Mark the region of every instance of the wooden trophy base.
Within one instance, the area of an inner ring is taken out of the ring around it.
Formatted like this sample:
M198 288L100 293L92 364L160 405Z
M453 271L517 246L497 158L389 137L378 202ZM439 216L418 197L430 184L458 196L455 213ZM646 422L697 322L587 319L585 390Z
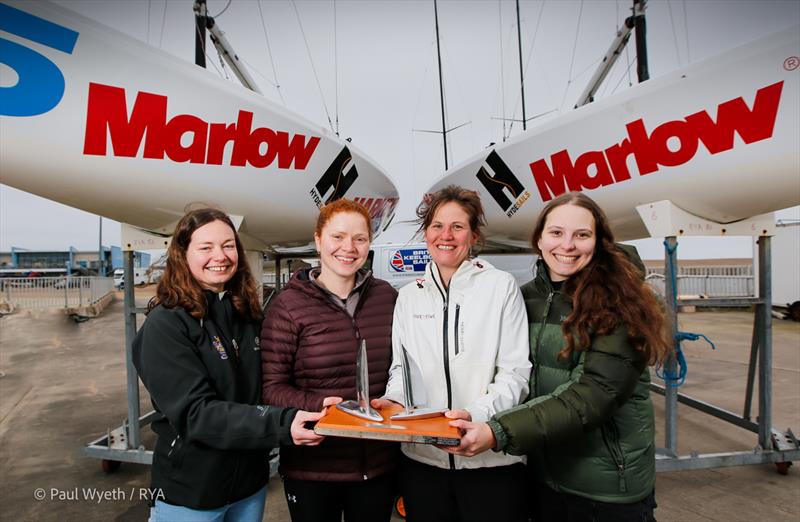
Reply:
M378 411L383 418L383 422L374 422L348 414L336 408L329 408L326 414L316 424L314 431L320 435L367 439L456 446L460 443L460 435L457 428L451 427L448 423L452 420L442 416L422 419L392 420L390 416L405 410L401 405L393 405Z

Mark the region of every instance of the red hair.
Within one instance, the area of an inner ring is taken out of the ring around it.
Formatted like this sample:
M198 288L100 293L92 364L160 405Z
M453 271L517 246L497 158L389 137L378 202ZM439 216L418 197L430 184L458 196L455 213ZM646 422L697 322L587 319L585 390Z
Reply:
M369 239L372 240L373 231L371 218L368 210L361 204L352 200L344 198L340 198L323 206L320 210L316 224L315 231L316 236L321 237L323 228L330 220L335 215L342 212L351 212L359 214L365 219L369 233Z

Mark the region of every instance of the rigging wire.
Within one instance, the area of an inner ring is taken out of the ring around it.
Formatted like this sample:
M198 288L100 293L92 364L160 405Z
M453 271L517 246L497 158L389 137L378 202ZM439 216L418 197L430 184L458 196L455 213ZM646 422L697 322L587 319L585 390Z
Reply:
M500 47L500 57L501 89L501 107L502 137L502 141L506 142L505 98L504 75L503 58L504 60L503 51L503 40L502 31L503 27L502 22L502 0L498 0L499 35Z
M628 81L628 87L632 86L631 68L629 64L627 71ZM626 62L630 64L631 63L629 49L629 45L626 45L625 48L626 58Z
M158 47L161 49L163 43L164 31L166 24L167 1L165 0L164 3L164 7L162 15L161 27Z
M681 56L678 45L678 39L675 24L672 8L672 2L669 0L667 0L667 3L672 32L673 32L673 39L675 46L676 55L678 62L679 67L683 67L683 63L681 59Z
M686 44L687 64L692 64L690 52L689 37L689 29L688 22L687 7L686 0L683 0L683 5L684 23L686 39Z
M417 91L418 93L417 100L412 118L412 126L416 120L419 113L419 110L422 99L422 95L428 75L430 68L430 62L429 60L425 67L422 78L421 83ZM426 54L429 56L433 56L432 48L433 48L435 43L432 39L429 44L429 52ZM417 132L417 130L412 127L411 132Z
M337 26L337 19L336 0L333 0L334 20L334 64L335 86L335 132L338 137L339 135L338 98L338 49Z
M630 55L628 51L630 45L625 45L625 62L627 65L611 92L609 94L609 87L613 72L619 70L620 61L617 61L609 72L607 77L603 84L603 94L597 93L595 99L599 99L608 95L612 95L616 92L620 85L627 75L628 81L628 87L632 86L630 74L633 62L630 61ZM617 3L617 15L613 27L615 33L617 29L616 20L619 20L619 6Z
M303 28L298 9L297 9L295 0L291 0L298 22L312 68L315 79L320 95L321 99L331 130L335 132L328 108L324 96L318 76L313 60L307 38Z
M150 31L151 21L150 23L151 17L151 1L153 0L148 0L147 5L147 20L146 27L147 25L146 34L146 42L149 46L150 42Z
M256 73L270 85L275 88L278 87L276 83L265 75L254 65L243 58L239 57L239 58L248 68Z
M625 73L623 73L614 88L610 94L612 95L614 94L621 83L623 79L625 79L627 72L627 74L629 81L629 85L627 86L631 87L632 85L630 78L630 74L632 67L635 62L635 60L633 61L628 63L627 68Z
M222 15L228 8L231 4L232 0L228 0L227 4L226 5L218 14L211 16L211 18L216 18Z
M527 72L533 52L538 33L543 16L543 10L547 0L543 0L541 4L536 27L534 33L528 52L528 58L527 58L524 70L523 78L527 76ZM521 91L518 97L517 97L513 113L511 114L516 115L516 111L521 101ZM508 129L509 137L515 122L513 118ZM523 79L522 86L523 88L525 84Z
M581 21L582 17L582 13L584 4L584 0L581 0L578 19L576 26L575 37L574 41L571 61L567 84L565 88L563 98L558 110L561 110L566 100L569 88L572 82L572 73L576 52L580 26Z
M267 47L269 57L275 81L274 82L267 80L273 85L277 91L281 101L284 107L288 107L280 89L280 84L278 80L276 69L270 45L265 23L264 16L261 4L261 0L258 0L257 3L259 11L262 28Z

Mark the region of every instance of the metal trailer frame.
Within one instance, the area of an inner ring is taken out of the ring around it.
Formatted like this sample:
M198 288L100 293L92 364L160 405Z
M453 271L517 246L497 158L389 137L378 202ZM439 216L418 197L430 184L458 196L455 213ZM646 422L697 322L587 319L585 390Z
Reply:
M779 472L785 474L792 461L800 460L800 444L790 429L783 433L772 428L772 341L770 236L759 236L759 296L754 298L694 299L681 300L678 305L725 307L755 305L756 309L752 339L744 411L742 416L678 392L677 387L652 383L651 390L665 396L665 448L658 448L656 454L656 470L660 472L723 467L767 463L775 463ZM134 285L124 285L125 349L127 377L127 401L128 417L120 426L88 444L84 451L87 456L102 459L101 465L106 472L114 472L122 462L152 464L153 452L142 445L140 439L140 429L150 423L156 415L155 410L140 416L138 374L132 362L132 343L136 333L136 315L146 311L135 306ZM758 445L751 451L745 451L677 456L678 402L758 434ZM665 280L667 308L674 335L677 330L677 309L674 298L678 292L672 277ZM665 262L677 267L676 236L666 237ZM758 371L759 415L756 421L751 420L751 409L756 367ZM124 251L125 279L133 281L133 251ZM665 370L674 372L678 366L674 354L665 364ZM278 460L274 454L270 460L271 475L277 471ZM280 255L276 259L276 275L280 270ZM280 284L279 276L276 280L276 291Z
M730 307L755 305L755 317L751 345L744 410L742 416L678 392L677 386L651 383L650 390L665 396L665 448L658 448L656 454L656 472L690 470L767 463L775 463L779 473L786 474L792 461L800 460L800 444L790 429L784 433L772 428L772 359L771 236L763 235L758 239L759 261L759 296L754 298L693 299L677 300L676 278L665 277L665 294L668 317L671 323L673 338L677 332L677 304L710 307ZM705 454L692 453L685 456L677 456L677 410L679 402L712 416L758 434L757 445L752 451L745 451ZM677 267L677 241L675 236L668 236L665 241L665 262L667 266ZM756 366L758 371L758 416L754 422L751 418L751 408ZM664 364L665 373L670 372L674 375L678 364L673 350L672 356Z
M113 473L123 461L141 464L152 464L153 452L142 445L140 439L140 429L151 422L157 413L153 410L140 417L140 403L138 375L132 359L132 345L136 332L136 314L145 312L144 308L135 308L134 284L124 284L125 351L127 378L127 405L128 417L124 420L122 425L112 430L108 430L106 434L88 444L84 451L87 456L101 459L102 470ZM126 249L123 253L123 262L125 274L125 281L133 281L133 264L134 252Z
M127 406L128 416L121 425L113 430L109 429L105 435L89 443L84 449L84 454L89 457L101 459L101 468L108 473L116 471L123 462L152 465L153 451L147 449L141 444L140 433L141 428L151 423L158 414L153 410L140 416L140 401L138 373L132 361L132 344L137 332L136 323L136 315L145 313L147 309L135 307L134 284L125 284L124 289L125 346L125 353L127 377ZM127 250L123 253L124 259L125 281L133 281L133 250ZM270 453L270 478L277 472L279 461L277 448Z

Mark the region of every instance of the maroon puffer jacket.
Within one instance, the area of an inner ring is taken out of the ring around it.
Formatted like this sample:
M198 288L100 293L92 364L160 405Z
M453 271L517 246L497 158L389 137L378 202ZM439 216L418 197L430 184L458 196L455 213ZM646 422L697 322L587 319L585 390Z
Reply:
M370 277L359 289L362 293L353 318L342 308L333 303L323 291L309 280L307 268L295 273L286 287L274 300L263 323L261 332L263 399L265 404L284 407L291 406L310 411L320 411L324 397L339 396L345 400L356 399L356 357L361 338L366 339L370 382L370 397L380 397L385 390L391 358L391 337L393 310L397 293L387 282ZM394 469L399 455L399 445L395 443L328 437L321 445L313 447L282 446L280 460L280 473L286 477L298 480L336 481L358 481L376 477Z

